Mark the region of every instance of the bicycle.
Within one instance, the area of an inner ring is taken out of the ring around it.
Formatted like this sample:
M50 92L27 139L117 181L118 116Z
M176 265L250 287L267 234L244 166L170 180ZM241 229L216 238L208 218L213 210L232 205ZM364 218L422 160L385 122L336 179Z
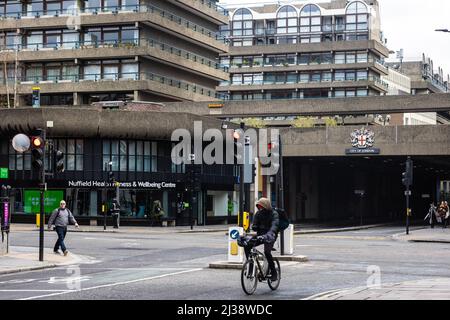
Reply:
M256 290L258 282L263 282L267 281L269 288L274 291L278 289L281 279L281 273L280 264L277 258L274 258L275 267L278 275L277 281L272 281L268 275L269 271L267 259L263 253L256 249L257 246L263 243L256 238L247 239L242 237L238 243L243 247L251 247L251 249L247 260L244 264L241 273L241 284L244 291L247 295L252 295ZM264 262L261 265L260 261Z

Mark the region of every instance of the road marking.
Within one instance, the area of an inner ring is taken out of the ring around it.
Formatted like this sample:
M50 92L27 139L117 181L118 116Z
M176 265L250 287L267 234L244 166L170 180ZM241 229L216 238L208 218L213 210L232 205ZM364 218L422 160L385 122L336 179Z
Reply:
M31 297L27 298L19 299L20 300L30 300L44 298L54 296L63 295L63 294L79 292L98 289L116 286L128 284L133 283L146 281L172 276L178 275L186 273L194 272L203 270L203 268L197 268L195 269L185 270L183 271L151 277L146 278L138 279L122 282L113 283L109 284L92 287L80 289L81 290L73 290L45 295Z
M0 292L65 292L63 293L70 292L74 292L77 290L60 290L56 289L52 290L47 290L29 289L0 289Z

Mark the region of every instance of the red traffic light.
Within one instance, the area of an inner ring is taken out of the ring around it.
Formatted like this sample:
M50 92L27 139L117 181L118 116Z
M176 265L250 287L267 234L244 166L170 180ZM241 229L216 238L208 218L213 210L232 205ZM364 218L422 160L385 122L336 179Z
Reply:
M43 142L42 138L38 137L31 137L31 143L32 147L36 148L40 148L43 147L44 142Z

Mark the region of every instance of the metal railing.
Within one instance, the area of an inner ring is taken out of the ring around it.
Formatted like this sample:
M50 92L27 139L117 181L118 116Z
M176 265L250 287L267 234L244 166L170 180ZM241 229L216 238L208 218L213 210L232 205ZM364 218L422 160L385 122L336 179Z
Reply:
M375 63L385 68L386 68L385 63L381 60L373 58L370 58L362 60L355 59L355 62L347 62L333 59L328 61L322 61L315 63L301 63L298 58L293 61L274 61L272 64L266 61L260 62L251 62L253 63L243 61L242 63L231 63L230 66L231 69L237 68L248 67L250 68L255 67L257 68L262 67L277 67L286 66L284 67L293 66L303 66L320 65L327 64L325 65L336 64L360 64Z
M43 16L59 16L85 14L87 13L92 14L107 13L118 14L122 12L158 13L161 17L177 23L182 26L224 43L228 42L226 38L222 36L217 32L198 25L188 20L170 12L152 5L125 5L123 6L110 6L86 8L71 8L63 10L49 10L27 11L13 12L0 15L0 19L9 19L7 18L21 19L25 17L30 17L39 18Z
M31 43L23 45L10 46L6 47L0 47L0 51L26 51L33 50L31 51L52 50L85 49L90 48L124 48L141 47L146 46L156 48L168 53L176 55L212 68L226 72L228 72L228 67L218 63L215 61L191 52L186 50L175 47L165 43L163 43L153 39L146 39L133 38L129 39L116 40L94 41L90 40L80 41L63 41L56 43Z
M351 80L349 79L341 79L331 78L314 80L312 79L300 79L300 78L290 81L284 80L286 81L277 81L276 79L270 80L267 79L263 80L254 80L250 82L246 83L233 83L230 81L221 81L219 86L235 86L258 85L262 85L295 84L318 83L344 82L353 82L356 84L362 81L368 82L366 81L374 82L379 85L387 89L388 88L388 84L377 77L369 76L363 78Z
M78 74L56 75L49 75L45 76L41 75L18 76L16 80L14 77L8 77L8 83L13 83L17 80L18 84L63 83L77 83L87 81L99 82L102 81L133 81L142 80L153 81L184 90L211 97L215 97L216 91L193 83L190 83L174 79L161 75L148 72L126 72L118 73L90 73Z

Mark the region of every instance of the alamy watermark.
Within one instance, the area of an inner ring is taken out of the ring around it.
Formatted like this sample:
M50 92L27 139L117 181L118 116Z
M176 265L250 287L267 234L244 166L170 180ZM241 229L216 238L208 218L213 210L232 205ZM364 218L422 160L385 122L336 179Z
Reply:
M255 164L257 158L261 165L261 174L267 176L276 175L280 167L280 134L278 129L258 129L250 128L245 130L239 129L208 129L204 132L202 121L194 121L193 138L190 131L186 129L177 129L172 133L171 140L178 143L172 148L171 155L172 163L176 165L187 164L204 164L208 165L219 164Z

